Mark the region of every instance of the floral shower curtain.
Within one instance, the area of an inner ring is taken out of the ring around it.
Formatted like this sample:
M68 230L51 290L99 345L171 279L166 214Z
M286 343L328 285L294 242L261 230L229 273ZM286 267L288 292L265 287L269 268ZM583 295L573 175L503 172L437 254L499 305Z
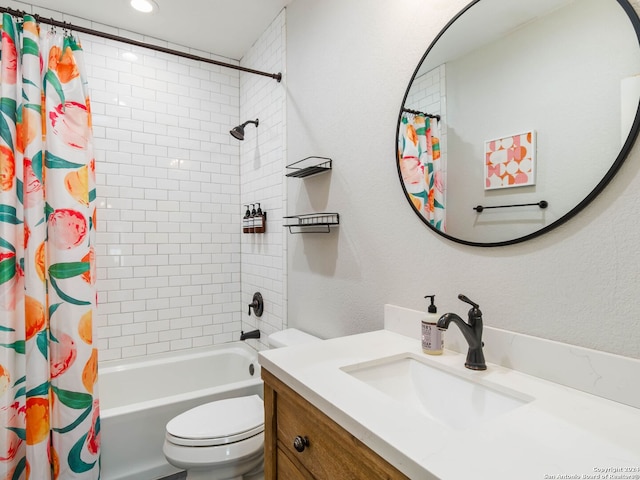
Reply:
M99 479L99 414L97 388L97 349L94 344L93 325L96 304L94 236L95 222L95 177L90 109L81 47L72 36L41 28L31 15L19 20L5 13L2 18L0 64L0 429L0 479Z
M445 231L445 192L442 161L440 153L440 129L437 119L411 113L403 113L399 135L398 155L400 170L405 188L414 206L429 223L440 231Z

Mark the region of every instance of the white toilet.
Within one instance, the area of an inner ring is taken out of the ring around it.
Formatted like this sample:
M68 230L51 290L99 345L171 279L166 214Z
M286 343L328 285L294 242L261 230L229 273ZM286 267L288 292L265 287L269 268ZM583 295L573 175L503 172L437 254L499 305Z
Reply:
M262 399L256 395L214 401L191 409L175 417L167 423L163 453L170 464L187 471L187 480L263 480L264 434L264 408ZM320 339L296 329L287 329L268 336L268 341L271 348L277 348L319 341Z

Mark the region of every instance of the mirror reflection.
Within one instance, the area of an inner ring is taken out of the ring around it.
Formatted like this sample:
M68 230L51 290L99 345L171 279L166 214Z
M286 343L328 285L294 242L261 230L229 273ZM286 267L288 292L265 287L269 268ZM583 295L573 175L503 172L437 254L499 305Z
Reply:
M630 15L617 0L535 0L514 2L510 0L482 0L475 2L444 30L428 51L407 90L398 129L398 169L404 190L413 209L434 230L464 244L491 245L519 242L562 222L594 197L622 163L638 128L633 128L640 96L640 55L635 14Z

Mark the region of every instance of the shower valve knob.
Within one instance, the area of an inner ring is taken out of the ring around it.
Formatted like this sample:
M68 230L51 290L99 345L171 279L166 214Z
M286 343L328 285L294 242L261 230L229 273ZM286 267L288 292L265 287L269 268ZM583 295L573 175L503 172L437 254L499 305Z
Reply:
M248 315L251 315L251 310L253 309L255 316L260 317L262 316L264 309L264 303L263 298L260 292L255 292L252 301L248 306L249 307L248 311Z
M299 452L304 452L305 448L309 446L309 441L307 437L305 436L296 436L293 443L294 448Z

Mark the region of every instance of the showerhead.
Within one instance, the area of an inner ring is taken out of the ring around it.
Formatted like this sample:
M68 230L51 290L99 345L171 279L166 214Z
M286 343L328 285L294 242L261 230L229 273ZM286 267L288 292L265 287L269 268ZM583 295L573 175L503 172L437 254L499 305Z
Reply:
M237 126L230 130L230 134L235 138L239 140L244 140L244 128L246 125L251 123L256 125L256 129L258 127L259 123L259 118L254 121L252 120L244 122L244 123L238 126Z

